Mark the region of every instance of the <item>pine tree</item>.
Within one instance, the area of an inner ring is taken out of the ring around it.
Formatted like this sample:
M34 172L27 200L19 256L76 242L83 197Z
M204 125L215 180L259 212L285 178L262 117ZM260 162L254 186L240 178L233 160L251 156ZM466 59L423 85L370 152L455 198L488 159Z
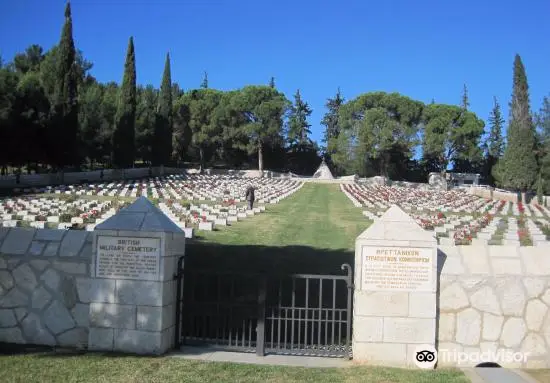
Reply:
M288 138L291 145L303 146L308 144L308 136L311 134L310 125L306 119L311 115L312 111L307 102L303 101L299 89L298 89L294 96L295 100L291 108L289 119L289 123Z
M168 165L170 161L172 152L173 118L172 114L173 112L172 87L171 77L170 58L168 53L167 55L160 89L155 128L155 137L154 142L155 146L154 155L155 165Z
M115 118L115 130L112 137L113 145L112 161L114 166L120 168L129 167L133 167L135 156L135 123L137 100L135 55L133 37L130 37L127 51L122 84L120 90L116 117Z
M55 75L56 79L53 98L53 103L52 117L55 133L51 135L52 141L49 143L50 149L54 154L57 165L61 167L65 165L78 165L78 154L78 85L75 65L76 54L72 32L72 19L70 2L67 2L65 10L65 20L58 49L56 71Z
M200 87L204 89L208 89L208 74L205 70L203 80Z
M462 101L461 105L464 110L468 110L469 106L470 106L468 94L468 90L466 84L464 84L463 89Z
M519 55L516 54L514 62L513 89L512 99L510 105L510 116L507 134L507 145L501 162L498 166L498 176L499 184L505 187L524 192L532 188L537 178L538 172L538 166L535 151L536 147L535 130L530 110L527 78L523 64Z
M270 79L269 85L271 88L275 88L275 79L276 78L272 77Z
M494 97L494 105L490 115L488 121L490 125L490 131L487 144L488 156L496 159L500 158L503 154L504 150L504 141L502 133L503 126L505 121L502 117L500 106L496 97Z
M324 135L323 142L328 145L331 139L337 138L340 132L340 127L338 121L340 107L344 104L344 98L342 98L340 88L338 88L337 92L334 98L329 98L324 106L328 109L321 122L322 125L325 125L325 130Z
M502 157L504 150L504 139L502 133L504 123L504 119L502 117L500 106L496 97L494 97L494 105L489 117L488 120L490 127L489 135L483 145L483 147L485 154L485 178L490 185L494 185L495 179L493 173L496 172L495 166L500 158Z

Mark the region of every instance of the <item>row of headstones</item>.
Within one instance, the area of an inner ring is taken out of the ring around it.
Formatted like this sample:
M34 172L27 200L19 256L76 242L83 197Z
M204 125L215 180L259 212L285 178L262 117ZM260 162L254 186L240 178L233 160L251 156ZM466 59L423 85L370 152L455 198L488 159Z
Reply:
M399 203L405 210L438 210L448 212L469 212L471 213L484 210L493 203L480 198L463 193L451 192L424 191L423 194L430 193L432 197L423 201L421 196L416 196L416 189L399 188L412 193L401 201L387 202L377 195L379 189L355 185L341 185L341 189L356 206L364 206L368 208L386 210L393 203ZM452 201L454 206L448 206L449 194L458 197ZM371 193L372 201L359 195L360 193L364 194Z
M431 211L440 211L446 213L460 213L464 212L469 213L481 213L500 214L507 215L509 210L508 201L504 206L500 212L500 201L496 200L486 200L475 196L475 200L471 202L469 206L462 206L454 208L430 202L416 201L414 203L404 202L399 204L403 209L410 212L415 211L422 211L427 213ZM342 186L342 190L354 204L355 206L360 207L364 206L376 210L385 210L389 207L390 203L377 201L373 203L355 196ZM534 216L538 218L542 218L550 216L550 211L547 207L541 206L536 207L528 205L524 205L523 214L528 217ZM518 204L512 203L511 213L515 216L519 216L523 213L519 210ZM377 213L375 215L380 216L383 212Z
M439 240L441 245L453 245L455 242L454 238L455 230L459 230L463 227L468 226L476 219L472 216L445 216L444 220L449 222L434 228L435 233L442 235ZM487 245L490 241L497 240L495 235L499 227L504 224L502 217L495 217L486 227L481 229L472 240L472 244ZM518 231L517 219L511 216L508 220L507 230L503 234L502 245L520 245L520 238ZM548 243L547 237L532 219L527 219L526 224L527 230L526 234L534 245L544 245ZM363 211L363 215L369 219L374 221L383 213L379 212L375 213L368 211ZM544 226L550 226L550 221L545 218L538 218L537 221Z
M72 202L67 202L57 199L39 198L41 199L30 199L18 198L4 200L0 208L1 222L3 227L17 227L20 221L27 223L31 227L41 229L47 228L67 229L71 227L75 224L84 224L84 220L83 215L71 217L70 222L60 222L62 214L66 214L72 209L76 208L85 212L83 214L90 215L94 209L99 213L93 224L87 224L87 230L91 231L95 226L116 213L114 208L109 209L112 201L80 200ZM13 210L8 213L9 209Z
M196 226L198 230L211 231L218 226L224 227L258 214L263 213L266 209L264 205L252 209L248 209L241 207L232 206L225 212L225 208L220 205L211 206L204 204L197 206L192 205L188 209L178 203L174 203L171 207L163 203L159 203L160 210L165 214L178 226L185 232L187 238L193 238L193 230ZM193 215L194 211L197 214L196 219Z
M167 198L216 201L229 196L238 198L243 195L247 185L251 184L257 188L257 198L267 200L275 198L281 194L298 187L299 182L266 178L254 179L236 178L225 182L223 177L216 176L190 177L173 176L169 177L157 178L153 181L143 182L132 181L121 183L114 183L91 185L77 185L63 186L47 189L47 192L57 194L99 196L121 197L137 197L151 189L148 197L157 198ZM229 190L229 195L225 193ZM142 191L138 192L139 187Z

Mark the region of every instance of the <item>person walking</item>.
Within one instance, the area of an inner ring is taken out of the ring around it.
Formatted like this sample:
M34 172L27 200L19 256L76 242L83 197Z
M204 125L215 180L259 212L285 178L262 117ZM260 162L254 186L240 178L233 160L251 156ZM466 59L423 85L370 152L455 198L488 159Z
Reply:
M245 196L248 203L248 209L251 210L253 209L254 200L255 200L254 192L254 188L251 186L249 186L246 191L246 196Z

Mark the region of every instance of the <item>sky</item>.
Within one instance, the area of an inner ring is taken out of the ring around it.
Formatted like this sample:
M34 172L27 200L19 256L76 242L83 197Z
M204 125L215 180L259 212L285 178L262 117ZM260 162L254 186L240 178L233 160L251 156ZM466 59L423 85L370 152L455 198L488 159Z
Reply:
M72 0L73 33L76 46L94 65L90 73L102 82L121 81L128 38L134 36L138 84L160 85L166 52L171 53L172 79L185 90L199 87L206 70L210 87L223 90L235 89L254 84L268 84L271 76L275 77L276 87L292 100L297 88L313 110L310 120L313 140L321 141L324 128L320 123L325 112L326 99L335 95L338 86L347 100L372 91L397 92L428 104L433 98L437 103L460 104L464 84L468 86L471 110L486 121L492 108L494 95L499 99L506 119L512 90L512 70L515 53L520 54L527 72L532 110L539 111L544 96L550 95L550 1L472 0L454 1L416 0L316 0ZM59 41L62 29L65 0L0 0L0 55L7 62L31 44L39 44L47 49Z

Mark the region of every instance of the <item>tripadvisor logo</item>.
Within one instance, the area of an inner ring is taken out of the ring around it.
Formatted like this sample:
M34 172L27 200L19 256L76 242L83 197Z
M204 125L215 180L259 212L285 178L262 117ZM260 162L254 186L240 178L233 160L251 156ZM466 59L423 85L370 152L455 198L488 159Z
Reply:
M424 369L433 369L438 359L438 355L437 351L434 346L430 345L423 344L416 347L414 357L414 364L418 367Z

